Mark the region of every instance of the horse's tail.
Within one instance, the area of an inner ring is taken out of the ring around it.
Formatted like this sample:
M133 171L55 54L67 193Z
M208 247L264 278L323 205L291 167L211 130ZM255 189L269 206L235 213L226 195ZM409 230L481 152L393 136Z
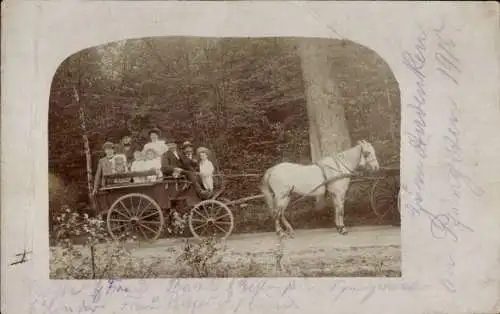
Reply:
M275 205L274 198L275 194L269 182L271 174L271 168L266 171L263 177L260 188L261 192L263 193L266 204L269 210L273 210L275 209Z

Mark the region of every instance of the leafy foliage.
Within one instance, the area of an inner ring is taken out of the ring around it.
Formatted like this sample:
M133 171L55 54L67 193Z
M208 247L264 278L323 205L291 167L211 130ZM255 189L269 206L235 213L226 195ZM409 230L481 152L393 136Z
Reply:
M105 226L104 221L98 218L92 218L87 214L82 215L73 211L69 208L65 208L64 212L57 216L53 234L52 242L56 245L51 255L51 265L54 270L50 277L56 278L77 279L106 278L110 275L110 271L119 267L123 264L123 260L130 256L130 251L126 249L122 240L132 242L136 239L127 234L123 234L123 238L118 240L111 240L108 235ZM74 244L74 238L84 238L83 247L87 249L82 251L80 246Z

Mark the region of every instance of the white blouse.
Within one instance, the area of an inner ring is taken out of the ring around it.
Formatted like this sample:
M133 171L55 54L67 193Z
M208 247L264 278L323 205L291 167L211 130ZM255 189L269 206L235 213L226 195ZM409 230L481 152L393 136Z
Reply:
M168 147L165 142L164 140L159 140L155 142L150 142L145 144L143 150L143 152L145 152L149 149L153 149L157 152L158 156L162 156L168 149Z
M211 161L207 160L202 160L199 165L200 171L200 176L204 187L209 191L213 191L213 179L214 167Z

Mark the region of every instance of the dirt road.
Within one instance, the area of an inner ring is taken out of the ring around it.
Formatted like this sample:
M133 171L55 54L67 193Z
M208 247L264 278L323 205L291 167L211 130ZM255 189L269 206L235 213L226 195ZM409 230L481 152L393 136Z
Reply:
M358 247L356 248L379 246L400 245L400 228L389 226L365 226L361 227L348 228L349 233L344 236L338 234L334 228L328 229L319 229L297 230L293 239L286 239L286 246L293 251L299 251L305 249L320 249L345 248ZM250 233L231 235L226 242L228 249L235 253L258 252L273 249L276 242L276 235L272 232L266 232L264 233ZM158 249L169 248L182 245L184 239L160 239L152 243L138 243L136 248L140 248L143 252L150 251L158 252Z
M400 228L387 226L376 226L374 227L358 227L349 229L349 234L344 236L339 235L334 229L297 230L294 239L287 239L282 242L283 262L287 269L286 273L280 272L280 276L286 275L293 276L400 276L401 259L400 242ZM276 256L278 241L275 233L257 233L253 234L242 234L230 236L227 240L225 250L221 253L222 257L220 262L223 266L225 276L276 276ZM160 258L166 263L172 265L171 269L178 265L174 257L182 251L183 239L161 239L152 244L141 243L132 249L133 255L139 258ZM166 273L160 270L161 276L172 277L171 272Z

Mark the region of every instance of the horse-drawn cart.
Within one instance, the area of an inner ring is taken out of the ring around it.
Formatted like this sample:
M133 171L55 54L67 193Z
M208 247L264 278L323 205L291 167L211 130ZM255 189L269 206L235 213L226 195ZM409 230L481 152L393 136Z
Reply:
M97 192L95 200L100 213L106 214L107 227L111 236L116 239L120 238L125 234L130 233L145 240L153 241L159 238L170 221L183 214L188 216L188 225L192 235L197 238L212 237L226 239L231 233L234 226L234 219L230 206L242 204L252 200L267 198L267 202L283 202L283 199L276 199L276 195L287 198L283 203L288 204L290 195L282 193L284 188L288 194L292 191L301 195L294 203L305 197L319 195L318 189L326 190L326 185L343 178L351 177L351 183L373 181L370 191L370 205L375 214L381 219L390 212L398 215L399 199L399 167L378 169L378 165L373 148L369 142L360 142L356 146L343 153L345 160L331 159L335 173L331 178L326 178L326 174L317 173L308 186L314 185L316 180L318 185L310 191L303 188L303 191L297 189L297 185L291 190L279 180L281 192L277 193L269 187L269 172L277 167L292 167L296 173L305 173L296 170L318 165L304 165L283 163L267 170L263 177L262 194L247 197L232 201L220 197L224 190L223 177L220 173L215 176L220 182L216 183L217 191L208 199L202 200L197 194L191 181L181 177L177 178L167 177L151 182L132 183L134 177L143 177L154 176L156 172L133 172L104 176L105 185ZM370 164L367 174L357 173L350 170L358 167L361 162ZM285 208L281 208L279 215L275 214L276 226L278 226L278 217L289 225L283 215ZM343 216L336 228L345 235ZM280 175L290 174L285 168ZM299 176L291 182L299 182ZM279 206L275 206L272 210L277 210ZM290 225L286 229L293 229Z
M165 229L167 221L171 221L175 213L182 214L188 212L188 223L191 234L197 238L212 236L221 238L225 238L231 234L234 224L232 212L227 205L216 199L221 193L214 193L212 198L204 200L200 199L190 181L183 178L167 177L154 182L131 183L133 177L145 177L156 174L150 171L144 172L132 172L121 174L114 174L105 176L105 182L126 181L122 183L105 184L96 194L95 199L100 214L106 214L107 230L113 238L118 239L127 233L134 235L141 239L153 241L159 238Z

